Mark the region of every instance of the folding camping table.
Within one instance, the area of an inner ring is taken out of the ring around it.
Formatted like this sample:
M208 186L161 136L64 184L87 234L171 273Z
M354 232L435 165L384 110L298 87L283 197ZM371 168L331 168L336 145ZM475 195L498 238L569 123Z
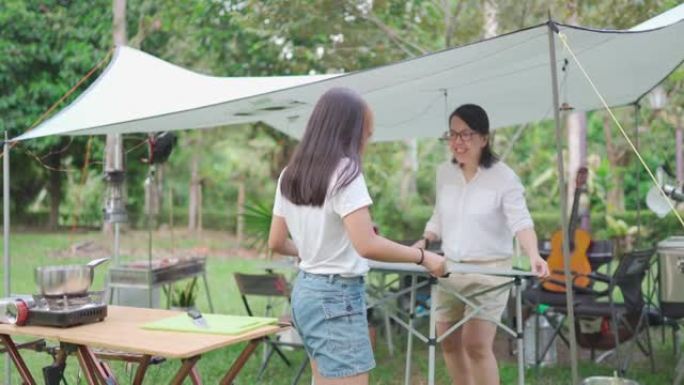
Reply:
M0 324L0 341L8 351L15 366L18 370L23 383L27 385L35 385L36 381L28 369L11 336L28 336L55 340L74 349L89 385L106 384L117 384L116 379L107 366L100 363L93 348L99 348L139 354L146 358L138 367L134 384L141 384L148 364L152 356L158 356L181 360L182 364L171 383L175 385L182 384L203 354L227 346L247 341L247 345L226 372L219 384L226 385L231 384L259 343L267 336L283 330L280 326L275 325L265 326L235 335L204 334L187 332L173 332L141 329L144 324L180 314L176 311L115 306L108 306L108 317L101 322L66 328L35 326L20 326Z
M533 277L534 273L512 269L490 268L460 263L449 263L448 270L450 274L478 274L511 278L511 280L493 288L477 292L467 296L455 291L448 291L475 310L469 315L454 325L445 334L436 337L436 323L434 306L430 306L429 325L429 333L427 337L414 328L416 290L429 284L432 299L437 289L438 280L430 276L424 267L407 263L389 263L369 260L371 271L386 274L411 275L411 285L407 288L394 292L389 292L382 288L376 290L370 289L369 294L374 297L369 307L382 306L386 314L408 331L408 337L405 374L405 384L409 385L411 376L411 362L413 335L428 345L428 385L435 385L435 363L436 345L479 312L481 308L474 303L473 299L486 293L497 290L503 290L511 286L515 287L514 295L516 302L516 331L512 329L497 319L489 319L506 332L515 337L517 341L518 369L518 385L524 385L524 366L522 308L522 278L527 277ZM407 323L396 314L392 314L387 303L406 294L410 294L409 314ZM418 276L429 277L426 281L418 283Z

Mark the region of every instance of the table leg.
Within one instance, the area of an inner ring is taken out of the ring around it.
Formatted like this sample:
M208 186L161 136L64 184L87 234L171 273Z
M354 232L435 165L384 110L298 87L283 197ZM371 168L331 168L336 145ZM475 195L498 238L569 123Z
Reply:
M407 350L405 372L405 376L404 385L410 385L411 381L411 362L412 356L413 334L411 330L414 326L416 294L417 276L415 274L411 276L411 286L409 308L408 333Z
M187 376L191 374L195 365L202 356L195 356L182 360L182 364L176 375L171 382L172 385L181 385L184 381Z
M392 357L394 356L394 349L392 336L390 319L388 305L384 305L386 306L382 306L383 317L384 319L385 335L387 343L389 355ZM387 274L381 272L382 276L380 294L380 298L384 298L387 289L386 285L387 279Z
M121 361L127 363L133 363L137 365L134 377L131 383L134 385L142 385L147 371L154 361L159 360L154 358L148 354L138 354L121 352L107 351L96 351L94 360L102 362L102 365L106 365L106 362L113 361Z
M115 377L109 366L99 360L94 353L89 347L82 345L77 345L77 357L85 375L89 385L96 385L100 382L107 385L115 385L117 382Z
M143 355L138 364L133 382L133 385L142 385L143 380L147 370L151 361L151 355Z
M243 350L238 357L229 370L220 382L220 385L232 385L234 380L237 376L246 363L247 361L263 338L258 339L250 340L247 346Z
M197 368L195 365L191 370L189 375L191 380L191 383L194 385L202 385L201 377L200 376L197 370Z
M430 284L431 298L429 322L429 333L428 348L429 352L428 371L428 385L434 385L435 383L436 339L436 319L435 303L434 301L438 287L436 278L430 277Z
M19 353L17 348L10 336L4 334L0 334L0 340L5 347L21 378L22 384L27 385L36 385L35 381L28 369L23 359Z
M77 353L77 357L85 378L88 385L98 385L95 377L93 373L95 368L92 368L91 363L86 356L81 353L80 348Z
M516 334L518 358L518 385L524 385L525 381L524 364L524 352L522 317L522 282L520 278L516 276L515 281L516 309Z

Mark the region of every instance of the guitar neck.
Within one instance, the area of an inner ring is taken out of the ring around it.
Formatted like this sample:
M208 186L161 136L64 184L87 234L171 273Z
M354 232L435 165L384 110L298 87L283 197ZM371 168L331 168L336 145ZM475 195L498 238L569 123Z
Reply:
M570 239L572 239L572 233L573 235L577 226L579 199L581 192L580 188L576 187L574 192L573 201L569 223L568 231L569 233Z

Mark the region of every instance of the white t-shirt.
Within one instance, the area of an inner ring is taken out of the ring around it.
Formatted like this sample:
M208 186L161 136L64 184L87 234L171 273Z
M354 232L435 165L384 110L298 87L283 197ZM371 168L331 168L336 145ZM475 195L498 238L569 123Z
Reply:
M291 236L298 250L301 261L298 267L304 271L315 274L339 274L345 276L358 276L366 274L369 269L367 260L358 254L347 235L343 222L345 216L361 208L370 206L372 202L363 175L359 174L349 185L328 196L321 207L296 205L283 196L280 189L281 174L278 183L273 210L273 214L284 218ZM337 180L337 176L347 162L343 160L331 180L329 190L334 186Z
M513 235L519 231L534 226L524 198L524 189L517 175L500 160L487 169L480 167L474 177L467 183L460 167L448 161L438 166L436 182L436 202L433 214L426 226L425 230L437 234L442 240L442 250L450 261L483 261L510 258L513 253Z

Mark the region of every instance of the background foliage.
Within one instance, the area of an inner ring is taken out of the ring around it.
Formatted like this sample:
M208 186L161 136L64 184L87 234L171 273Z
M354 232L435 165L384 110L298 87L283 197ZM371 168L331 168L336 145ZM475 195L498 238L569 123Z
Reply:
M375 66L482 39L484 26L483 1L376 0L372 1L299 0L295 1L129 0L127 8L129 43L158 57L199 72L220 76L304 74L346 72ZM104 57L111 48L112 1L5 0L0 10L0 128L12 137L28 129L43 113ZM248 200L267 206L272 199L275 181L296 143L268 126L252 125L180 133L180 144L164 168L164 201L161 223L186 224L191 155L201 151L200 170L203 188L203 226L236 231L238 184L244 182ZM13 222L48 225L50 208L58 202L56 226L99 226L101 219L103 137L93 137L87 162L88 137L40 139L19 145L12 153L12 198ZM418 144L418 170L416 176L416 193L402 200L399 193L408 146L403 142L374 144L365 156L365 173L374 201L373 216L383 234L399 239L417 237L430 214L434 200L434 169L448 157L444 145L436 140L421 140ZM497 130L495 147L500 153L512 146L505 161L515 169L526 187L528 202L542 237L558 227L558 199L553 130L549 122L527 125L518 140L513 140L518 126ZM495 0L499 34L546 21L549 9L555 19L567 22L575 9L578 24L603 28L627 28L678 4L674 0L661 0L588 2ZM637 183L638 164L631 155L626 167L612 167L605 157L604 112L588 113L588 150L593 229L600 235L606 230L607 194L616 173L624 176L625 212L614 214L633 226L638 206L642 209L641 221L657 239L678 229L671 217L660 221L644 210L643 198L651 185L643 171ZM654 113L645 102L639 112L641 153L651 168L674 160L674 117L681 119L683 70L679 69L662 84L671 99L666 113ZM142 223L143 181L148 169L138 160L146 155L142 135L126 135L129 208L133 224ZM633 107L623 108L618 115L629 131L635 133ZM98 71L59 107L75 99L97 75ZM625 143L613 128L615 142Z

